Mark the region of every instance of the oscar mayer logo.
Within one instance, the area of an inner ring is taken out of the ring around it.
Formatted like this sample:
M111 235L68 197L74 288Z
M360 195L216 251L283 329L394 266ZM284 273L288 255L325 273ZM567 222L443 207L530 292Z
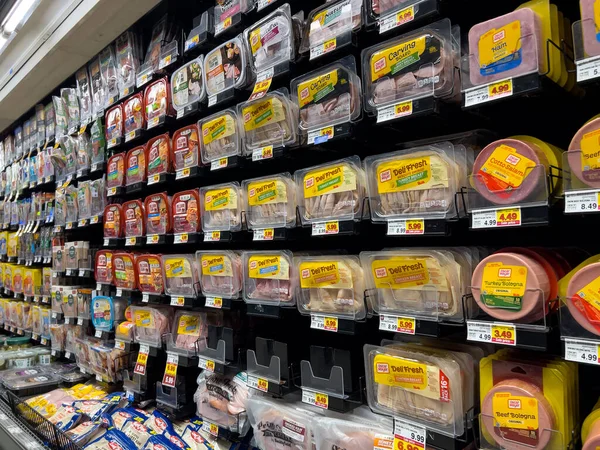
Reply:
M505 31L504 29L498 32L493 35L493 42L495 43L505 38Z
M508 408L511 409L521 409L521 400L519 399L509 399L508 404Z
M389 364L385 363L377 363L376 368L377 373L387 374L391 373L390 372Z
M150 269L149 265L147 261L141 261L139 264L139 272L143 274L148 274L150 273Z
M498 272L498 276L501 278L510 278L512 274L512 269L510 268L499 268Z
M521 160L521 158L520 158L514 154L513 155L512 153L508 155L505 160L506 162L512 165L514 165L518 164Z

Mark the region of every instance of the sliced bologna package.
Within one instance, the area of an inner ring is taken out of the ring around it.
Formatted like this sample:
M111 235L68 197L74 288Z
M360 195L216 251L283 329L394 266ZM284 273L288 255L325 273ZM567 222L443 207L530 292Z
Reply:
M248 74L247 73L248 58L246 48L240 36L238 36L222 44L207 54L204 63L204 71L206 79L206 90L209 97L225 93L234 89L246 87Z
M137 278L135 264L135 258L133 254L126 252L119 251L113 253L113 279L116 287L127 290L134 290L137 286Z
M122 106L123 105L119 104L108 109L106 113L105 124L106 141L109 142L114 139L117 140L123 137L124 125L124 118L123 113Z
M582 450L594 450L600 446L600 420L598 420L600 417L600 402L596 402L592 411L584 420L581 431L581 437L583 445Z
M125 220L124 223L124 237L139 237L145 235L145 213L143 203L139 200L132 200L124 203L122 207Z
M354 156L322 165L296 171L294 177L296 183L298 207L303 225L330 220L359 220L362 212L362 204L365 193L365 176L360 164L360 158Z
M199 273L199 283L202 294L206 296L214 296L224 298L238 298L242 289L242 263L241 256L236 252L227 250L219 251L201 251L196 252L196 256Z
M172 337L172 341L167 341L168 351L191 356L196 354L198 347L204 348L206 344L199 341L207 336L207 314L202 312L190 311L185 311L177 310L175 315L171 329Z
M184 170L182 169L195 167L199 165L199 142L198 129L196 123L182 128L174 132L171 145L173 167L175 171Z
M201 145L201 159L204 164L209 164L213 161L229 157L243 155L240 127L236 111L232 109L227 109L201 119L197 124L202 136Z
M204 83L203 70L204 62L202 54L201 56L191 61L175 71L171 77L171 83L173 106L177 112L182 111L187 107L199 102L203 101L206 94Z
M279 228L284 227L291 228L296 226L296 191L294 182L289 172L261 178L257 178L243 181L242 186L245 196L246 203L245 206L247 224L249 229L264 228Z
M103 231L104 229L103 238L119 238L123 236L124 220L123 213L121 205L117 204L110 204L105 207L103 217Z
M107 166L107 181L106 185L107 189L124 186L125 180L125 153L119 153L109 158Z
M598 6L596 0L580 0L581 23L583 38L583 44L586 58L600 55L600 39L598 30L600 30L600 21L597 15L597 10Z
M455 62L456 56L450 22L448 18L369 48L362 51L361 56L363 63L363 89L365 97L364 107L372 115L380 108L415 98L433 96L437 98L447 97L455 93Z
M238 182L232 182L219 185L204 187L200 188L200 193L202 204L202 228L204 232L219 231L239 231L242 225L241 214L241 210L244 204L244 195Z
M455 199L457 190L466 183L466 149L461 146L454 146L448 142L367 157L364 162L368 183L368 193L372 220L376 222L395 220L415 216L423 218L441 218L456 216Z
M567 306L571 315L576 322L588 332L600 337L600 298L596 287L600 281L600 257L596 255L587 259L566 274L559 282L559 294ZM571 336L580 337L586 336L578 330L567 330L568 321L562 320L561 328L564 328L563 336L569 332Z
M144 201L146 228L147 235L154 235L152 234L165 235L171 231L171 216L170 212L171 206L171 200L166 193L159 193L147 197Z
M141 130L145 127L145 120L143 100L143 93L138 93L126 100L123 104L124 128L125 135Z
M170 114L170 91L169 82L167 76L159 79L147 86L144 92L144 102L145 118L148 128L165 120L166 116Z
M567 154L570 171L585 185L583 187L600 188L600 117L595 117L590 120L581 128L577 132L569 145ZM573 181L570 182L573 186Z
M144 145L139 147L136 147L128 151L126 155L126 186L130 186L134 184L146 181L146 153Z
M294 306L295 302L293 290L295 285L296 276L292 252L285 251L247 251L242 253L242 264L244 277L243 296L246 303L255 304L271 304L283 306Z
M141 255L137 255L135 259L135 264L137 276L137 281L139 289L142 293L157 294L162 294L164 291L164 282L161 255L143 254Z
M303 132L355 121L361 117L361 82L356 72L356 64L354 56L350 56L296 78L291 83L292 98L300 110L299 128Z
M290 101L287 89L282 89L268 93L260 99L250 100L237 105L238 116L242 119L243 142L246 153L250 154L255 150L259 150L270 145L274 148L293 146L298 140L297 132L298 124L298 109L295 104Z
M200 200L198 190L189 190L176 193L173 197L171 205L173 229L173 233L194 233L200 231Z
M278 68L294 60L295 56L295 45L294 28L289 4L286 3L244 31L244 37L246 46L250 49L251 55L251 65L254 73L258 74L272 68L275 75L283 71Z
M131 306L132 313L132 318L135 323L136 334L135 338L136 342L144 343L155 346L161 346L162 336L170 332L170 327L173 317L173 308L166 306L156 307Z
M164 273L165 287L165 294L173 296L196 297L196 293L197 273L193 255L162 255L162 264Z
M157 175L165 173L169 173L171 166L171 147L170 149L171 140L169 134L165 133L149 140L146 145L147 157L147 176L149 180L153 175Z

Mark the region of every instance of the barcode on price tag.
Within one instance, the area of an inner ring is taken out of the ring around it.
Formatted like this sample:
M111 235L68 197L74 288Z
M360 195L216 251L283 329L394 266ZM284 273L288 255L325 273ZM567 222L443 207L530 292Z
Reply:
M386 315L380 315L380 324L379 329L385 331L391 331L400 333L405 334L410 334L414 335L416 331L416 322L415 318L411 317L403 317L390 315L384 314Z
M495 228L521 226L522 223L521 218L521 207L516 207L514 208L497 209L475 210L472 211L472 228L474 229Z
M268 386L269 384L268 380L251 375L248 375L247 380L247 386L254 389L259 390L263 392L268 392Z
M565 360L595 365L599 365L599 342L579 340L566 338L565 341Z
M388 222L387 234L391 236L392 235L421 235L425 233L424 219L409 219L407 220L393 220Z
M312 224L312 236L317 236L328 235L339 234L339 221L330 221L328 222L320 222Z
M581 82L600 77L600 57L594 57L592 58L588 58L577 62L577 82Z
M329 317L318 315L311 315L311 328L316 329L335 332L338 332L338 318L334 317Z
M395 418L394 419L394 442L393 449L400 449L424 450L426 446L426 429L420 426Z
M514 346L517 344L517 337L516 328L515 324L505 323L485 322L469 321L467 323L467 340L473 341L484 342Z
M302 392L302 402L314 406L319 407L323 409L328 409L329 403L329 399L327 394L321 393L314 391L303 389Z
M588 191L579 191L565 192L565 213L583 213L600 211L600 190L590 190Z

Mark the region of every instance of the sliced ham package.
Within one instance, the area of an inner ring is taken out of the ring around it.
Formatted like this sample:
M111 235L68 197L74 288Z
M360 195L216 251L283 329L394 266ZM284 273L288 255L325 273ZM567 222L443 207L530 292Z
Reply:
M242 289L242 262L241 257L238 252L226 250L220 251L201 250L196 253L199 275L199 279L200 289L203 295L225 298L238 298Z
M252 304L268 304L284 306L291 306L295 304L294 292L295 282L297 278L292 253L288 251L247 251L242 253L242 263L244 278L243 296L245 301Z

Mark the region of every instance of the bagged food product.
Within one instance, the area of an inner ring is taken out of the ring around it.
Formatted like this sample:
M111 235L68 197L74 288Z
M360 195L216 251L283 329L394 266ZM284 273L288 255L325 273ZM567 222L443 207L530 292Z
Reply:
M79 219L86 219L91 217L92 195L90 182L88 181L78 182L77 197L77 203L78 215Z
M146 254L138 255L135 260L136 271L138 278L137 283L140 291L144 293L161 294L164 292L164 281L163 276L162 261L160 255Z
M170 327L173 317L173 310L169 307L151 307L131 306L133 323L135 323L135 341L155 346L161 346L163 334L164 335L170 332Z
M367 112L374 113L379 108L414 98L432 96L439 98L448 96L454 93L456 83L454 70L457 48L453 48L453 40L449 18L435 23L369 48L362 51L361 56L363 63L364 102Z
M99 57L101 74L106 87L107 105L114 103L119 98L118 81L118 75L116 59L113 46L109 45L99 53Z
M51 339L51 345L53 350L59 351L64 351L66 332L65 327L60 324L50 324L49 330Z
M120 298L114 298L106 296L96 296L92 298L91 305L91 312L90 314L93 326L98 330L109 332L113 330L116 323L117 323L123 319L125 313L126 301Z
M67 132L74 130L80 126L80 110L79 101L76 89L70 88L64 88L60 90L61 97L65 106L65 108L67 119Z
M242 255L242 264L244 279L243 296L246 303L267 304L272 304L284 306L293 306L295 299L293 295L294 284L296 279L292 253L288 251L244 251Z
M114 141L116 146L116 141L121 139L124 134L124 116L122 106L121 104L117 104L106 111L105 124L106 141L109 142Z
M91 291L83 290L78 290L77 303L77 317L83 319L89 319L91 299ZM81 330L84 329L80 326Z
M100 437L90 442L85 446L86 450L105 450L108 448L116 448L126 450L136 450L138 449L134 443L123 433L116 429L111 429Z
M202 135L201 156L203 164L209 164L213 161L232 156L237 156L242 154L241 138L238 121L238 116L235 110L231 109L227 109L201 119L197 123Z
M94 116L98 116L103 115L104 108L106 107L108 100L107 88L100 69L100 62L99 57L94 57L88 66L88 71L90 76L92 97L92 107Z
M196 252L196 257L199 269L199 283L202 294L206 296L214 296L224 298L238 298L242 288L242 264L240 255L234 251L201 251Z
M124 131L126 136L130 133L134 133L145 128L145 119L143 103L143 93L138 93L127 99L123 104L124 126Z
M165 289L165 293L172 296L195 297L197 294L195 286L197 282L197 274L194 262L194 258L190 255L162 255L162 266L164 271Z
M173 135L171 146L172 153L171 157L175 171L179 171L186 168L197 167L199 164L199 142L198 129L196 125L192 124L176 131Z
M126 173L125 185L129 186L146 180L146 153L144 145L139 147L136 147L128 151L125 159Z
M112 284L113 280L112 275L112 259L113 251L104 249L96 251L95 260L95 279L97 283L104 284Z
M206 338L208 333L207 326L208 325L206 312L182 311L176 311L171 331L173 336L168 347L170 351L179 352L188 355L195 355L197 350L205 348L205 342L199 342L202 338Z
M356 72L356 63L354 57L346 57L336 62L310 72L292 80L291 85L291 95L294 102L300 111L299 118L299 127L301 131L305 132L312 130L358 120L361 114L361 82Z
M98 439L106 433L106 430L99 421L83 420L76 426L65 433L74 443L81 446L85 445L89 442Z
M74 241L70 242L65 242L65 252L66 256L65 269L78 269L80 264L86 264L88 256L89 250L89 241Z
M182 111L187 107L195 103L203 101L206 94L203 78L202 69L204 65L204 59L202 55L191 61L175 71L171 77L171 83L173 106L176 111Z
M365 178L364 173L360 166L360 159L355 156L329 163L296 171L294 177L296 184L298 204L303 225L328 220L347 220L360 219L365 191Z
M83 67L76 72L77 95L79 100L81 121L82 124L87 124L92 117L92 104L90 84L88 72L86 67Z
M90 212L91 216L97 216L102 215L107 202L106 201L106 185L105 178L104 177L94 180L89 181L91 202Z
M118 71L117 78L120 98L123 98L135 89L136 81L136 75L139 69L139 60L137 55L136 42L136 37L132 32L128 31L118 37L115 42L117 66Z
M78 293L77 288L68 287L64 287L62 291L62 301L63 303L62 307L63 313L65 318L77 318L78 315L77 302Z
M295 227L296 223L296 192L294 182L291 175L288 172L277 175L252 179L243 181L242 185L246 201L245 207L247 224L249 229L262 228Z
M106 415L110 418L109 425L110 425L118 430L121 430L123 426L128 419L133 419L141 423L143 423L147 421L149 417L145 412L132 407L128 407L124 408L118 408L112 411Z
M290 101L287 89L282 89L268 93L260 99L252 100L237 105L238 116L243 120L243 142L246 152L250 153L255 150L270 146L274 148L290 146L295 144L298 139L297 133L298 125L298 113L296 105Z
M246 86L248 77L247 70L247 51L242 39L238 36L217 47L207 54L204 60L204 69L206 84L206 92L209 97L224 93L233 89L239 89Z
M45 131L46 137L49 141L55 137L55 130L56 118L55 113L54 98L53 101L46 105L44 109L45 115ZM5 140L5 152L7 149L11 149L12 145L11 138L7 137Z
M124 220L122 209L121 205L117 204L110 204L105 207L103 217L103 228L104 232L103 236L106 238L119 238L123 236Z
M171 207L171 198L164 192L146 197L144 204L146 228L147 235L154 235L152 234L164 235L170 232L172 228L170 211Z
M194 425L187 425L182 434L182 438L185 443L193 450L205 450L209 449L212 444L199 433L199 428Z
M124 186L125 180L125 153L119 153L109 158L107 166L107 180L106 187L109 188Z
M194 233L200 231L200 198L198 190L189 190L176 193L173 197L171 207L173 222L173 233Z
M113 279L115 287L127 290L132 290L136 289L136 283L137 279L134 261L134 255L127 252L118 251L113 253Z
M144 93L144 101L145 119L148 127L160 123L170 112L170 91L168 77L163 77L153 82L146 87Z
M168 133L160 135L148 141L146 145L147 153L147 177L150 178L151 176L170 172L171 166L171 142L169 134Z
M248 398L248 388L246 384L247 376L245 372L241 372L232 377L203 371L198 378L198 388L194 396L194 400L197 406L197 414L201 417L235 432L242 432L247 426L246 406Z
M124 203L122 207L123 209L123 214L125 218L124 227L124 237L137 237L145 235L145 212L143 203L139 200L132 200Z
M241 208L243 207L244 195L238 182L233 182L212 186L204 187L200 188L200 195L202 200L203 210L202 227L203 231L231 231L233 232L241 230Z
M90 138L92 150L91 163L101 163L105 161L105 147L106 143L105 138L105 134L103 130L102 120L99 118L94 120L90 129Z
M304 28L302 46L300 52L304 52L321 47L328 41L335 39L336 44L335 50L351 43L352 39L351 33L359 30L363 24L362 16L363 2L355 0L344 0L340 1L331 1L319 6L308 14L307 24ZM313 54L311 54L311 59L313 59Z

